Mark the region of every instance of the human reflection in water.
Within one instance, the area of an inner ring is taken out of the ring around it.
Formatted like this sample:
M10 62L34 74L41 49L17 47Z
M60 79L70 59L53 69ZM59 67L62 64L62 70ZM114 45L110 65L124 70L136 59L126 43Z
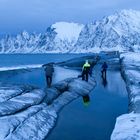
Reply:
M106 75L102 74L102 83L105 88L107 85L107 81L106 74L104 74Z
M81 97L83 97L83 102L85 106L88 106L90 102L90 98L88 94Z

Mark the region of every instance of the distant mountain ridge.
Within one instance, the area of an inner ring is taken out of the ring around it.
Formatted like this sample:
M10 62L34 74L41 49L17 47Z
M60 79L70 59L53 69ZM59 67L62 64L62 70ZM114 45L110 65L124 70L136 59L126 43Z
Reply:
M58 22L47 28L45 32L43 33L35 34L37 33L29 34L29 33L25 31L15 37L12 37L8 35L4 38L0 40L0 53L64 53L69 52L76 43L80 33L84 25L76 23Z
M47 28L47 29L44 33L36 34L30 34L25 31L15 37L12 37L8 36L5 38L0 40L0 53L85 53L92 52L116 50L123 51L140 51L140 11L130 10L123 10L119 12L118 12L113 15L106 17L105 17L100 21L96 21L96 22L85 25L80 24L76 23L58 22Z
M80 52L82 49L82 52L92 52L104 50L110 50L129 51L140 51L140 13L139 11L129 10L121 10L123 11L114 14L114 15L103 18L101 21L97 21L97 22L85 25L84 29L81 32L78 40L75 46L75 50L74 51Z

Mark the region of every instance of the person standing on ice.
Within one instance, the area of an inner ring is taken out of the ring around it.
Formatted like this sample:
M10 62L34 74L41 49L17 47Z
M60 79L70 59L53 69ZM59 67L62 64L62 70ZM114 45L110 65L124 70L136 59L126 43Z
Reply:
M88 83L88 78L90 70L90 66L91 67L88 61L89 60L86 60L84 66L83 64L82 73L82 80L86 80Z
M54 71L53 63L50 63L45 66L45 70L46 80L48 87L50 87L52 83L52 79Z
M102 72L101 70L102 76L103 77L106 79L106 73L108 66L106 62L104 62L102 66Z

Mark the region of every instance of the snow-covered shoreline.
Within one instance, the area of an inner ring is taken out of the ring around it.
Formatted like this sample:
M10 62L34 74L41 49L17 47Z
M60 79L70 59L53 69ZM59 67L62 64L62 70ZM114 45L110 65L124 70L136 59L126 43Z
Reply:
M0 127L0 139L3 140L11 140L28 139L32 140L33 139L40 140L45 138L50 131L54 126L58 116L58 114L61 108L72 101L73 100L80 96L90 93L93 88L94 90L95 85L95 81L91 78L90 77L89 82L82 81L81 79L75 78L68 78L55 84L50 88L48 88L45 90L38 89L34 87L28 86L12 86L14 85L2 86L0 88L0 125L4 127Z
M28 69L41 68L43 64L36 64L32 65L28 65L14 66L4 67L0 67L0 71L6 71L17 70L24 69Z
M111 136L111 140L139 140L140 138L140 99L140 60L139 58L140 54L138 53L128 52L130 53L125 53L121 54L121 72L124 79L125 80L129 98L129 107L128 114L121 115L121 116L117 118L116 124L113 132Z

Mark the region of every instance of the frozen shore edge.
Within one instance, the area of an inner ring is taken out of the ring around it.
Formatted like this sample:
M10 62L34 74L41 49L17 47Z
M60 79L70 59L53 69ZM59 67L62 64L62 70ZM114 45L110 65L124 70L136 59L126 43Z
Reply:
M90 93L94 88L96 84L95 80L92 78L89 79L89 82L83 81L81 79L77 78L69 78L55 84L50 88L48 88L45 90L36 89L28 87L27 90L24 90L24 87L0 87L0 93L2 96L0 102L0 125L4 127L0 127L0 139L3 140L16 140L23 139L27 140L28 139L32 140L33 139L40 140L46 138L46 137L50 131L54 126L58 116L59 111L66 105L72 101L80 96L83 96Z
M139 53L123 53L125 54L121 54L120 58L121 64L121 73L124 80L126 84L127 92L128 90L128 95L129 105L128 114L124 114L118 117L116 121L115 127L111 136L111 140L139 140L140 138L140 71L139 67L140 67Z

